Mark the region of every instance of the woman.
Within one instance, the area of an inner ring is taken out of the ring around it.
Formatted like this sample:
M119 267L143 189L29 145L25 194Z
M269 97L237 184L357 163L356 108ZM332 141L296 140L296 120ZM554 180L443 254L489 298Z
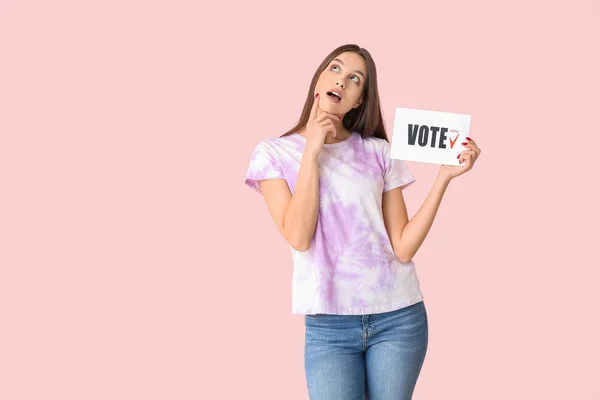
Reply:
M427 350L428 334L427 314L412 258L425 239L446 189L452 179L470 170L481 151L470 138L458 158L463 166L441 166L431 191L416 215L409 222L402 190L416 181L402 160L390 159L390 148L380 108L375 65L368 51L356 45L345 45L337 48L321 63L312 80L302 115L296 126L278 138L263 139L255 148L245 182L264 196L268 210L279 231L290 245L293 257L293 314L305 314L305 369L310 399L363 399L366 393L370 400L391 399L411 399Z

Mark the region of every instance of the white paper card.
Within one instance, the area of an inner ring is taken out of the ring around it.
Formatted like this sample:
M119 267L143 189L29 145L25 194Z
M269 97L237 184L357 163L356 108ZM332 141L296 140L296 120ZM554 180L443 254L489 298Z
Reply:
M403 108L396 108L396 112L391 145L390 157L396 159L439 164L465 166L457 158L458 154L467 149L461 142L467 142L466 138L469 134L471 115L434 111Z

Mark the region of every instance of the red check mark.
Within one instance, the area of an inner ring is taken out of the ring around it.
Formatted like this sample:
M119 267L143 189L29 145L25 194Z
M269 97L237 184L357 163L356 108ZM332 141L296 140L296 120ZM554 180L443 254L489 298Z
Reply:
M450 141L451 149L452 149L458 138L460 134L459 133L453 141L450 137Z

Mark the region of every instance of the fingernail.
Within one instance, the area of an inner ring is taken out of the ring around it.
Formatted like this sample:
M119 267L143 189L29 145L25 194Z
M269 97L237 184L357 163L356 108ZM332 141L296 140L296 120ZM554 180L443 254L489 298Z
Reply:
M467 142L463 142L462 145L467 145L468 143Z
M465 138L469 141L473 140L471 138L467 137Z
M460 158L460 154L458 154L457 157L458 160Z

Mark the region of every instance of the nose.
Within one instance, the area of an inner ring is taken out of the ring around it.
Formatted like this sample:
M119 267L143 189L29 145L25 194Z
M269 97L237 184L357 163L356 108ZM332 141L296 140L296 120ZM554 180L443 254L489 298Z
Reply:
M335 83L337 84L335 85L341 86L343 88L346 86L342 83L339 82L339 81Z

